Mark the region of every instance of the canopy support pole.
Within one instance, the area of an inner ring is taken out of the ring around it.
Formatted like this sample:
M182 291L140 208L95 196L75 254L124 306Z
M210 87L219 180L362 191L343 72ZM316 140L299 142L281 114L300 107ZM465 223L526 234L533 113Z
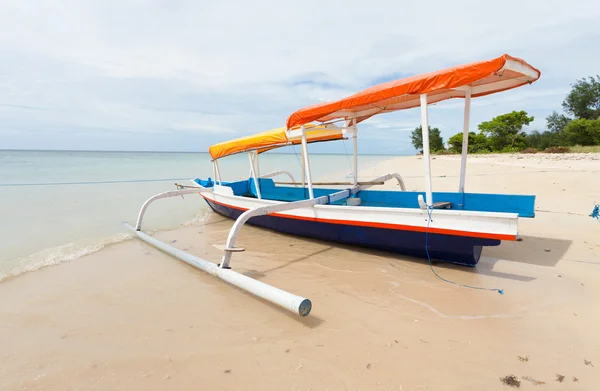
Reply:
M303 196L305 193L306 179L305 175L304 156L304 151L302 147L301 149L301 164L300 162L302 173L302 180Z
M353 153L354 173L353 177L354 181L354 186L356 186L358 182L358 161L357 140L357 134L356 123L356 119L352 119L353 135Z
M422 135L423 147L423 158L425 166L426 198L426 203L428 207L433 207L432 196L431 171L430 152L429 127L428 124L428 113L427 94L420 94L421 116Z
M259 177L260 177L260 173L259 156L258 151L255 150L254 152L254 156L256 165L256 176Z
M461 165L460 173L459 192L464 194L465 187L466 167L468 148L469 125L470 119L471 91L471 87L467 87L465 94L464 120L463 131Z
M217 159L214 160L214 165L216 169L216 173L215 184L217 179L218 179L218 184L221 185L222 185L221 180L221 176L219 168Z
M255 163L254 159L254 155L253 152L249 152L248 154L250 165L250 170L256 190L258 199L262 198L260 190L259 182L258 178L256 174L255 167L254 163Z
M301 128L302 134L302 147L306 177L307 182L309 191L309 198L314 199L313 185L312 183L310 166L307 148L307 143L306 130L303 124Z

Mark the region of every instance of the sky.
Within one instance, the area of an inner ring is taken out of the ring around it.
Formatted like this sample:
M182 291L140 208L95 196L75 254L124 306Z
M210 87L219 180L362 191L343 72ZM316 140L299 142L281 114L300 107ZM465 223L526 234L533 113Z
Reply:
M477 131L477 124L513 110L525 110L536 118L527 130L545 130L545 117L554 110L561 111L561 103L575 80L600 73L600 2L587 0L507 0L503 2L431 0L427 1L242 1L161 0L45 1L3 0L0 4L0 149L152 150L157 151L204 151L214 143L285 125L288 116L299 108L324 101L340 99L377 83L507 54L524 59L542 72L541 78L532 85L472 100L470 131ZM414 154L409 132L419 125L420 111L414 109L373 117L359 126L359 153ZM451 100L431 106L429 124L440 129L445 140L462 130L463 100ZM314 152L344 153L343 144L334 142L310 145Z

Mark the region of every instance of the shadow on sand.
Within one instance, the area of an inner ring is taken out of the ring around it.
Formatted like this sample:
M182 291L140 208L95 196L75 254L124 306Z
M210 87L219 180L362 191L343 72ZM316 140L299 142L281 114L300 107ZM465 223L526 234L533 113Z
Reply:
M527 276L493 270L494 266L498 261L502 260L546 267L553 267L562 259L573 241L568 240L528 236L522 236L522 241L514 242L502 242L498 247L484 247L480 262L474 268L437 261L432 258L432 265L438 268L459 270L468 273L474 273L493 277L525 282L535 280L535 276ZM253 270L247 274L252 277L260 279L270 272L287 267L295 263L308 259L313 256L326 252L334 248L345 249L357 254L370 255L405 262L409 262L427 265L427 260L410 256L343 244L335 244L310 238L297 238L320 245L326 245L331 246L309 254L305 255L274 268L261 271ZM280 233L275 233L279 235L293 237L295 236Z

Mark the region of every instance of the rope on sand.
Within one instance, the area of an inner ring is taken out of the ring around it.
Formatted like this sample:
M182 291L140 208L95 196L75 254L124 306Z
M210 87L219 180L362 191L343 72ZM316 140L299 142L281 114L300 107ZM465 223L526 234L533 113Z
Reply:
M472 289L482 290L497 291L501 296L504 292L504 289L481 287L468 285L455 282L447 279L441 276L435 271L433 267L428 249L428 242L429 228L430 222L432 218L432 212L433 208L430 206L427 207L429 217L425 234L425 248L429 265L431 270L434 274L437 277L443 281L452 284Z

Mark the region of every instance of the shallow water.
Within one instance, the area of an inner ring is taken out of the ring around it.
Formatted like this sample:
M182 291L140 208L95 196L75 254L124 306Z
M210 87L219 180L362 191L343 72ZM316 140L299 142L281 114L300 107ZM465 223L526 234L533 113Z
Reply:
M192 178L213 176L209 155L205 153L119 152L52 151L0 151L0 278L77 258L98 250L109 244L126 239L128 235L121 222L134 223L142 203L156 193L175 189L174 182L185 184ZM169 229L203 220L211 211L198 196L188 196L183 200L179 198L164 199L152 205L145 218L145 228L151 230ZM340 179L350 173L349 157L345 155L333 155L316 154L311 156L313 180ZM298 181L301 176L298 154L265 153L260 157L260 169L262 174L277 170L289 170ZM224 180L247 179L249 168L247 156L242 154L223 159L220 163L220 170ZM363 169L389 158L389 156L360 156L359 163ZM105 182L88 184L76 184L82 182ZM105 183L111 181L125 181L114 183Z

